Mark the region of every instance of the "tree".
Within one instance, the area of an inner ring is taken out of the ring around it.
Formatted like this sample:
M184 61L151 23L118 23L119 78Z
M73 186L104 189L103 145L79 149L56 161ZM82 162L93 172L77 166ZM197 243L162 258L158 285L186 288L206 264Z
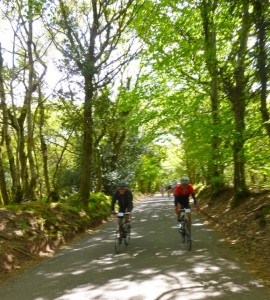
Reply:
M3 164L3 161L2 150L4 142L6 142L7 148L8 149L10 149L10 138L8 120L8 114L5 95L4 89L3 62L2 51L1 42L0 45L0 91L1 107L3 119L2 121L3 123L1 132L3 132L3 135L1 139L0 148L0 188L2 197L2 201L5 205L9 203L9 198L7 190L7 187L5 179L5 172ZM10 158L13 166L12 173L15 177L14 162L13 156L10 152Z
M269 175L269 110L267 97L269 42L269 4L264 1L251 0L234 2L210 0L190 1L163 0L159 1L63 1L24 0L16 1L4 1L0 7L1 25L9 25L14 40L8 44L4 39L3 59L1 69L1 132L0 171L2 202L32 200L38 197L56 199L79 190L79 199L87 206L89 192L102 190L110 193L116 181L123 179L148 191L154 187L141 185L137 182L150 182L149 178L158 174L159 162L150 155L154 145L161 139L171 139L177 143L179 149L175 154L177 162L170 178L177 177L179 173L188 173L194 182L201 178L212 187L213 196L222 189L223 184L234 184L236 199L245 196L247 183L259 180L266 182ZM52 62L59 67L61 82L51 89L46 83L48 76L53 77L51 69Z
M216 41L217 31L215 21L216 10L218 5L218 1L208 1L202 0L200 6L203 27L204 41L204 49L205 61L210 78L209 91L210 89L211 108L212 124L211 145L212 157L210 161L209 175L211 179L212 199L222 189L224 185L223 176L223 169L220 165L221 158L220 157L220 152L221 138L219 133L217 129L220 125L220 117L219 112L220 108L219 85L219 73L218 69L217 46L217 39Z
M262 116L264 126L267 132L269 139L270 137L270 118L268 109L267 104L267 86L269 79L269 53L267 50L267 31L269 31L270 24L269 17L268 18L270 8L269 1L254 0L252 2L254 9L254 20L256 28L256 35L257 39L256 44L257 75L260 85L260 108Z
M234 124L235 128L233 138L233 149L234 171L234 183L235 197L236 201L244 197L249 193L246 186L245 165L245 152L244 148L245 138L245 113L247 102L247 87L248 79L246 75L247 63L247 47L250 28L251 24L250 22L249 5L248 1L243 1L242 6L240 3L240 12L239 13L241 17L239 25L238 35L232 45L231 52L229 56L230 58L225 64L221 74L224 88L224 90L232 106L232 110L234 114Z
M228 2L224 1L199 1L195 3L191 1L165 1L153 2L149 5L149 10L144 13L145 18L142 22L138 22L138 32L142 32L142 28L147 28L152 34L142 35L149 47L147 64L161 77L160 81L167 81L167 86L170 86L170 92L164 97L165 101L159 104L164 114L169 111L167 126L173 134L181 138L182 146L188 154L193 153L195 141L203 142L204 147L197 147L196 155L207 159L207 165L203 167L204 173L209 175L213 190L217 192L222 187L225 176L230 176L231 171L231 159L233 163L233 183L235 190L235 198L241 198L248 194L246 182L245 166L246 162L245 151L245 142L250 134L246 129L246 112L255 108L251 106L249 101L254 98L252 91L253 87L251 79L254 74L254 64L252 64L252 44L253 30L251 2L247 1ZM211 156L205 153L207 140L199 138L201 131L194 118L201 119L204 114L203 131L211 141ZM188 160L189 165L196 160L194 155L188 155L193 160ZM153 11L158 12L159 18L155 15ZM211 114L209 114L209 102L210 104ZM232 154L232 159L226 155ZM189 119L194 123L190 124Z
M62 34L63 39L61 45L54 37L56 46L64 55L68 59L68 63L73 62L76 69L84 81L83 86L84 93L83 124L83 143L79 192L80 198L86 206L90 191L92 190L92 180L91 175L93 159L93 116L94 100L98 93L99 89L108 85L121 69L121 67L129 61L135 53L131 50L133 38L126 49L124 44L126 37L132 33L128 31L128 26L138 12L141 6L139 2L135 0L103 2L93 0L88 4L85 2L77 1L68 4L64 1L60 0L55 10L60 16L60 20L54 13L55 22ZM53 37L56 33L52 29L53 24L48 24L48 29Z
M156 145L153 145L148 147L143 155L139 159L135 169L136 175L136 181L138 185L140 191L144 193L151 193L155 192L160 182L162 176L162 172L161 163L164 158L165 154L165 149Z

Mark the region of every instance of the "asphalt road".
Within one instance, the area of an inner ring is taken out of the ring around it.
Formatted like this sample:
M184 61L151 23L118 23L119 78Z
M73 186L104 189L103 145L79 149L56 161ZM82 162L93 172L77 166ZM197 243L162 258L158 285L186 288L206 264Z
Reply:
M94 232L88 235L77 243L59 252L53 257L45 260L37 266L25 272L13 282L0 287L0 300L88 300L92 299L101 300L169 300L217 299L270 300L270 294L266 287L246 271L245 267L236 258L232 250L193 212L193 247L191 251L187 251L184 247L177 232L172 200L166 197L157 196L145 199L135 206L133 213L131 243L118 255L114 255L114 234L116 226L115 220L102 225Z

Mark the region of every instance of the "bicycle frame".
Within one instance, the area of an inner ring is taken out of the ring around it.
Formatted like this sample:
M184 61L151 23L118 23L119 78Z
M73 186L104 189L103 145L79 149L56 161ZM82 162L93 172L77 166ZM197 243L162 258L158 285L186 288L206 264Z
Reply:
M189 209L181 209L178 213L180 225L179 230L180 235L181 233L182 238L182 242L186 244L189 251L191 250L192 243L190 230L189 219L187 213L190 213L191 210Z
M130 213L126 213L121 212L117 213L117 218L120 219L118 222L116 230L115 241L115 252L118 253L120 252L120 249L123 239L126 246L129 244L131 227L130 222Z

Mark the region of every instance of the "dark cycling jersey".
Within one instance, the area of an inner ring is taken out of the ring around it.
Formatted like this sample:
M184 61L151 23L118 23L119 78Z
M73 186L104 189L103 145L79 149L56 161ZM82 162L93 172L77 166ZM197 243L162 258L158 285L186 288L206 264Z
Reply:
M114 211L115 203L117 202L119 206L119 212L131 212L133 208L133 196L131 191L127 189L126 189L124 193L125 194L120 194L118 190L113 194L111 207L111 211Z

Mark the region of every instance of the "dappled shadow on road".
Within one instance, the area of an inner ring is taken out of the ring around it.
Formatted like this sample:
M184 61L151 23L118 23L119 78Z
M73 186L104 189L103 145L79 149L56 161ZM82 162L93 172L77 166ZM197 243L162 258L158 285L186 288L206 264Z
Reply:
M231 297L235 299L269 299L269 295L263 286L243 269L240 263L233 258L233 253L225 245L201 220L194 216L193 229L193 246L192 251L187 251L181 241L175 225L175 218L171 199L157 197L146 199L135 208L133 215L131 244L123 248L121 254L114 255L114 241L115 221L106 224L77 244L58 253L55 257L44 262L28 274L35 282L34 286L23 276L4 291L5 295L0 293L0 298L4 300L16 299L16 292L24 287L20 299L52 300L91 299L104 300L110 299L114 300L123 299L135 300L196 299L227 299Z

